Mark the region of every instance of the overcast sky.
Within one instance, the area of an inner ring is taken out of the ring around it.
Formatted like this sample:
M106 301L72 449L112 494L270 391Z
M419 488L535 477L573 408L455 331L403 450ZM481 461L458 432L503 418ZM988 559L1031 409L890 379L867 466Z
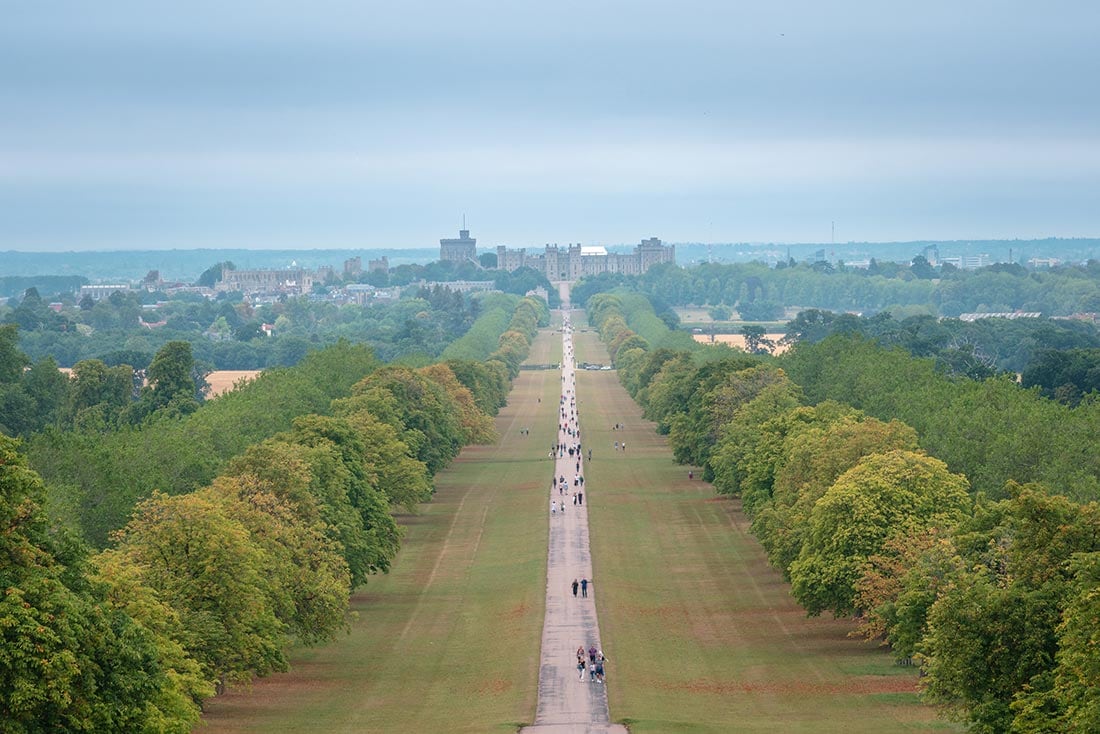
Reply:
M431 247L457 231L464 215L479 245L539 246L545 242L630 243L653 235L672 242L828 242L834 220L837 241L1100 236L1100 3L1095 0L816 0L442 1L218 1L6 0L0 24L0 249L39 250L225 247Z

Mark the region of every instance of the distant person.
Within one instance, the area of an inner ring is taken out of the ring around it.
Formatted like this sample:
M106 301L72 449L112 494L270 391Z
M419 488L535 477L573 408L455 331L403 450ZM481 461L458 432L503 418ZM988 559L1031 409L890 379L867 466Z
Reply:
M588 650L589 661L593 665L595 664L598 651L596 647L593 644Z
M581 587L582 597L587 598L587 588L590 582L587 578L582 578L580 583ZM593 648L593 654L596 652Z
M577 579L574 579L571 584L573 596L576 597L578 593L579 583ZM581 650L583 651L583 647Z

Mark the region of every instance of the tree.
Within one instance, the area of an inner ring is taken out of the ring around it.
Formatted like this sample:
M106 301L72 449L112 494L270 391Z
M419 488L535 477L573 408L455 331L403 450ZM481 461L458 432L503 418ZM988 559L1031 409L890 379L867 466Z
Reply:
M218 502L248 529L252 541L264 551L261 573L267 582L266 590L275 615L297 639L307 644L330 640L345 626L350 588L350 572L337 543L326 535L327 528L318 520L315 507L303 512L301 496L280 496L281 484L269 482L249 474L219 477L211 486L199 492Z
M1058 659L1062 635L1072 627L1077 602L1086 601L1095 581L1091 579L1087 557L1100 551L1100 506L1093 502L1082 506L1048 492L1040 485L1009 484L1007 501L979 503L972 517L960 524L953 537L962 561L948 579L928 613L928 632L918 647L925 671L924 684L928 698L949 708L979 731L1076 731L1076 727L1050 728L1059 718L1087 709L1089 696L1073 683L1074 676L1089 667L1088 657L1070 657L1064 669ZM1063 638L1069 651L1077 643L1071 638ZM1059 690L1059 679L1068 687Z
M400 546L401 530L392 517L388 499L375 483L378 479L366 457L366 448L355 427L345 419L309 415L295 419L293 432L288 436L293 443L321 450L310 457L315 463L315 475L321 486L319 490L327 495L327 502L335 509L334 518L325 520L345 529L341 538L347 549L353 587L365 582L367 574L387 571ZM348 516L345 510L348 506L355 511L355 519Z
M14 324L2 324L0 328L0 386L13 384L19 381L26 366L30 364L30 359L18 349L18 327Z
M917 436L911 428L897 421L887 423L871 418L840 404L826 402L812 408L800 409L790 416L788 421L776 420L773 430L781 431L782 443L774 449L775 465L771 471L772 487L760 486L755 473L749 475L743 495L756 514L753 520L753 529L767 552L771 563L789 578L791 564L798 558L811 530L811 516L817 504L839 477L857 465L864 457L900 449L917 451ZM750 463L756 473L766 471L766 467L758 469Z
M217 263L207 269L202 273L197 281L197 285L209 288L213 288L216 283L222 280L223 270L235 270L236 266L231 261L226 261Z
M895 534L883 544L882 551L869 557L856 584L855 607L865 611L856 634L870 640L877 639L890 646L898 662L910 662L927 632L927 615L932 605L962 565L962 561L950 539L935 527L921 532Z
M911 260L910 271L919 279L928 280L934 278L936 274L934 269L923 255L917 255Z
M130 405L134 388L133 370L126 364L108 368L102 361L93 359L79 361L73 368L68 399L65 409L66 420L88 429L115 425L118 415Z
M859 612L855 605L855 585L860 576L860 570L869 557L881 552L886 539L895 534L939 526L954 526L970 503L966 478L950 473L942 461L911 451L896 450L867 456L840 477L815 505L810 515L810 529L798 559L790 567L793 594L811 615L830 609L838 616Z
M1061 722L1066 731L1100 731L1100 688L1096 685L1100 677L1100 626L1097 622L1100 617L1100 552L1080 553L1073 557L1070 568L1074 575L1072 595L1066 607L1058 632L1057 666L1055 670L1054 694L1063 713Z
M202 392L197 386L194 372L195 366L190 343L183 341L169 341L157 352L147 371L148 386L142 390L142 395L136 408L138 416L147 416L157 411L166 411L171 414L184 415L194 412L200 406L197 397Z
M754 354L767 353L774 347L774 343L766 337L766 331L763 326L746 325L741 328L741 332L745 339L745 350L750 353Z
M178 613L185 636L183 646L199 664L206 679L216 681L220 686L287 669L283 649L286 626L277 619L271 600L271 581L264 573L269 564L264 550L253 541L246 526L210 494L195 493L173 497L158 493L138 505L132 519L118 535L118 549L125 561L139 569L141 583L150 587Z
M93 580L106 589L106 602L112 609L131 618L149 635L156 650L158 664L165 677L165 682L143 712L142 731L187 734L199 723L201 712L201 702L215 694L214 683L205 678L197 661L189 655L181 641L189 638L176 611L161 599L157 592L143 583L140 569L115 550L105 550L93 558Z
M80 731L138 731L148 719L161 691L170 684L159 663L150 637L134 620L102 603L101 588L90 582L85 573L85 550L67 533L50 530L42 507L45 491L40 477L29 469L14 440L0 436L0 556L5 560L0 566L0 724L6 731L27 732Z

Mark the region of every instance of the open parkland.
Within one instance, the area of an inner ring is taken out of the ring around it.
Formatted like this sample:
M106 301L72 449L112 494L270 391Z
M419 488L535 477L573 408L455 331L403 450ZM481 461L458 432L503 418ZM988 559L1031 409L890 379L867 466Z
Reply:
M918 700L916 669L896 666L884 649L849 637L852 620L807 617L752 536L738 500L716 496L710 486L674 462L667 444L618 382L615 371L577 371L576 396L583 448L593 454L584 468L592 598L573 600L567 588L548 588L547 552L552 524L563 520L548 516L555 462L548 459L548 448L557 442L561 373L554 369L523 370L497 419L498 443L467 448L437 479L434 500L397 519L406 528L403 546L388 575L375 577L353 597L348 632L329 645L293 651L289 673L272 676L208 701L199 730L210 734L258 732L514 732L535 722L540 696L551 693L540 679L544 614L581 615L587 602L598 616L602 648L608 658L606 696L611 721L636 732L907 732L957 730ZM549 327L538 334L527 361L531 365L559 364L564 359L560 313ZM577 361L608 362L606 350L575 309L573 342ZM553 686L592 686L570 675ZM577 732L606 730L578 725L545 731ZM566 599L560 607L546 603L556 596Z

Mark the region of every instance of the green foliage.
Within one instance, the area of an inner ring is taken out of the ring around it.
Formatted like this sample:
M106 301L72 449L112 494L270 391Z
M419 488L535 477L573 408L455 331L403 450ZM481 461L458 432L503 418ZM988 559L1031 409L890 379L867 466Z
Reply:
M507 397L510 386L506 367L500 361L482 362L470 360L448 359L445 363L463 386L470 390L478 407L486 414L493 416L507 403Z
M730 435L741 439L730 441L723 458L742 467L741 491L746 509L753 518L753 529L767 552L771 563L789 577L789 567L799 556L809 533L812 510L838 478L865 457L898 449L916 450L916 437L912 429L896 421L885 423L865 416L841 404L826 402L812 408L800 408L778 415L761 424L758 436L747 430Z
M1067 350L1047 349L1038 353L1023 373L1021 382L1026 387L1039 387L1044 396L1072 406L1077 406L1085 395L1100 390L1100 349L1073 349Z
M703 467L705 479L712 479L711 451L717 442L721 429L734 419L739 410L767 389L774 387L789 394L793 390L784 372L768 365L752 365L751 361L744 358L735 358L727 361L709 363L697 368L689 381L696 387L688 397L686 406L670 423L669 439L676 461Z
M12 440L0 435L0 556L4 558L0 571L0 727L12 732L140 730L152 718L166 721L165 731L183 731L196 719L196 706L183 713L157 707L163 703L163 692L174 684L160 663L152 636L132 619L104 603L102 587L91 583L85 573L83 548L66 535L51 532L41 509L44 491L40 478L28 468Z
M1035 391L1022 390L1010 377L979 381L953 379L937 371L932 360L913 359L899 349L887 350L861 337L833 336L816 345L800 345L778 360L796 382L803 387L810 402L831 399L846 402L882 420L901 419L916 429L923 449L945 461L953 470L966 474L975 490L993 497L1003 497L1007 481L1041 482L1077 499L1088 500L1100 496L1100 463L1091 451L1085 450L1086 436L1095 435L1100 405L1088 400L1073 410L1041 398Z
M377 484L379 467L368 463L366 448L356 428L347 420L314 415L296 418L291 438L295 443L310 447L332 449L328 456L337 458L338 466L328 468L324 481L331 483L338 477L338 482L326 488L326 492L335 492L335 507L340 508L346 504L358 513L359 527L352 527L357 532L361 526L362 537L351 540L351 546L365 551L365 555L356 559L348 558L353 586L363 583L367 574L387 570L399 547L401 532L389 511L389 501Z
M513 299L513 303L495 302L485 309L465 334L447 346L440 356L445 360L458 359L462 360L483 361L497 348L500 338L506 329L518 299Z
M1074 574L1069 597L1058 630L1058 649L1053 694L1062 713L1060 722L1067 731L1094 731L1100 729L1100 686L1096 685L1100 677L1100 623L1100 554L1094 551L1073 555L1069 567Z
M118 535L119 553L137 571L142 584L148 586L179 615L187 652L198 662L205 678L222 683L248 681L253 675L264 675L287 668L282 650L287 626L277 619L271 597L271 579L264 574L269 568L263 549L252 541L249 530L231 509L206 492L170 497L159 493L137 505L134 516Z
M410 368L390 366L379 369L354 386L352 397L336 401L336 411L339 416L363 410L392 425L403 433L403 440L413 449L415 457L424 463L433 475L455 457L464 444L464 434L456 406L442 387Z
M158 490L177 495L211 483L223 463L252 444L289 429L295 416L328 412L332 400L348 394L352 385L378 365L369 349L342 343L308 355L296 368L267 371L243 387L204 405L202 409L184 417L169 415L140 426L93 434L80 429L44 432L28 441L29 459L50 485L67 494L59 499L59 505L76 507L84 536L94 545L104 547L109 532L124 525L135 503Z
M741 319L747 321L775 321L783 318L785 310L782 304L778 302L770 300L756 300L758 301L744 302L739 303L737 307Z
M808 533L798 558L790 567L793 594L811 615L826 610L842 615L855 613L855 585L868 558L881 551L886 540L892 535L912 533L929 527L952 526L961 518L969 505L968 485L964 476L951 474L942 461L910 451L896 450L883 454L870 454L839 477L814 506L810 515Z
M236 266L230 261L225 261L214 264L202 272L196 282L197 285L209 288L213 288L217 282L222 280L224 270L236 270Z
M833 333L862 335L884 346L899 346L914 356L934 358L939 369L949 374L981 379L999 372L1022 372L1047 349L1062 350L1100 347L1100 333L1093 324L1083 321L1041 318L1013 319L989 318L966 322L950 318L939 319L929 315L916 315L901 319L885 312L868 317L805 309L788 323L785 340L817 343Z

